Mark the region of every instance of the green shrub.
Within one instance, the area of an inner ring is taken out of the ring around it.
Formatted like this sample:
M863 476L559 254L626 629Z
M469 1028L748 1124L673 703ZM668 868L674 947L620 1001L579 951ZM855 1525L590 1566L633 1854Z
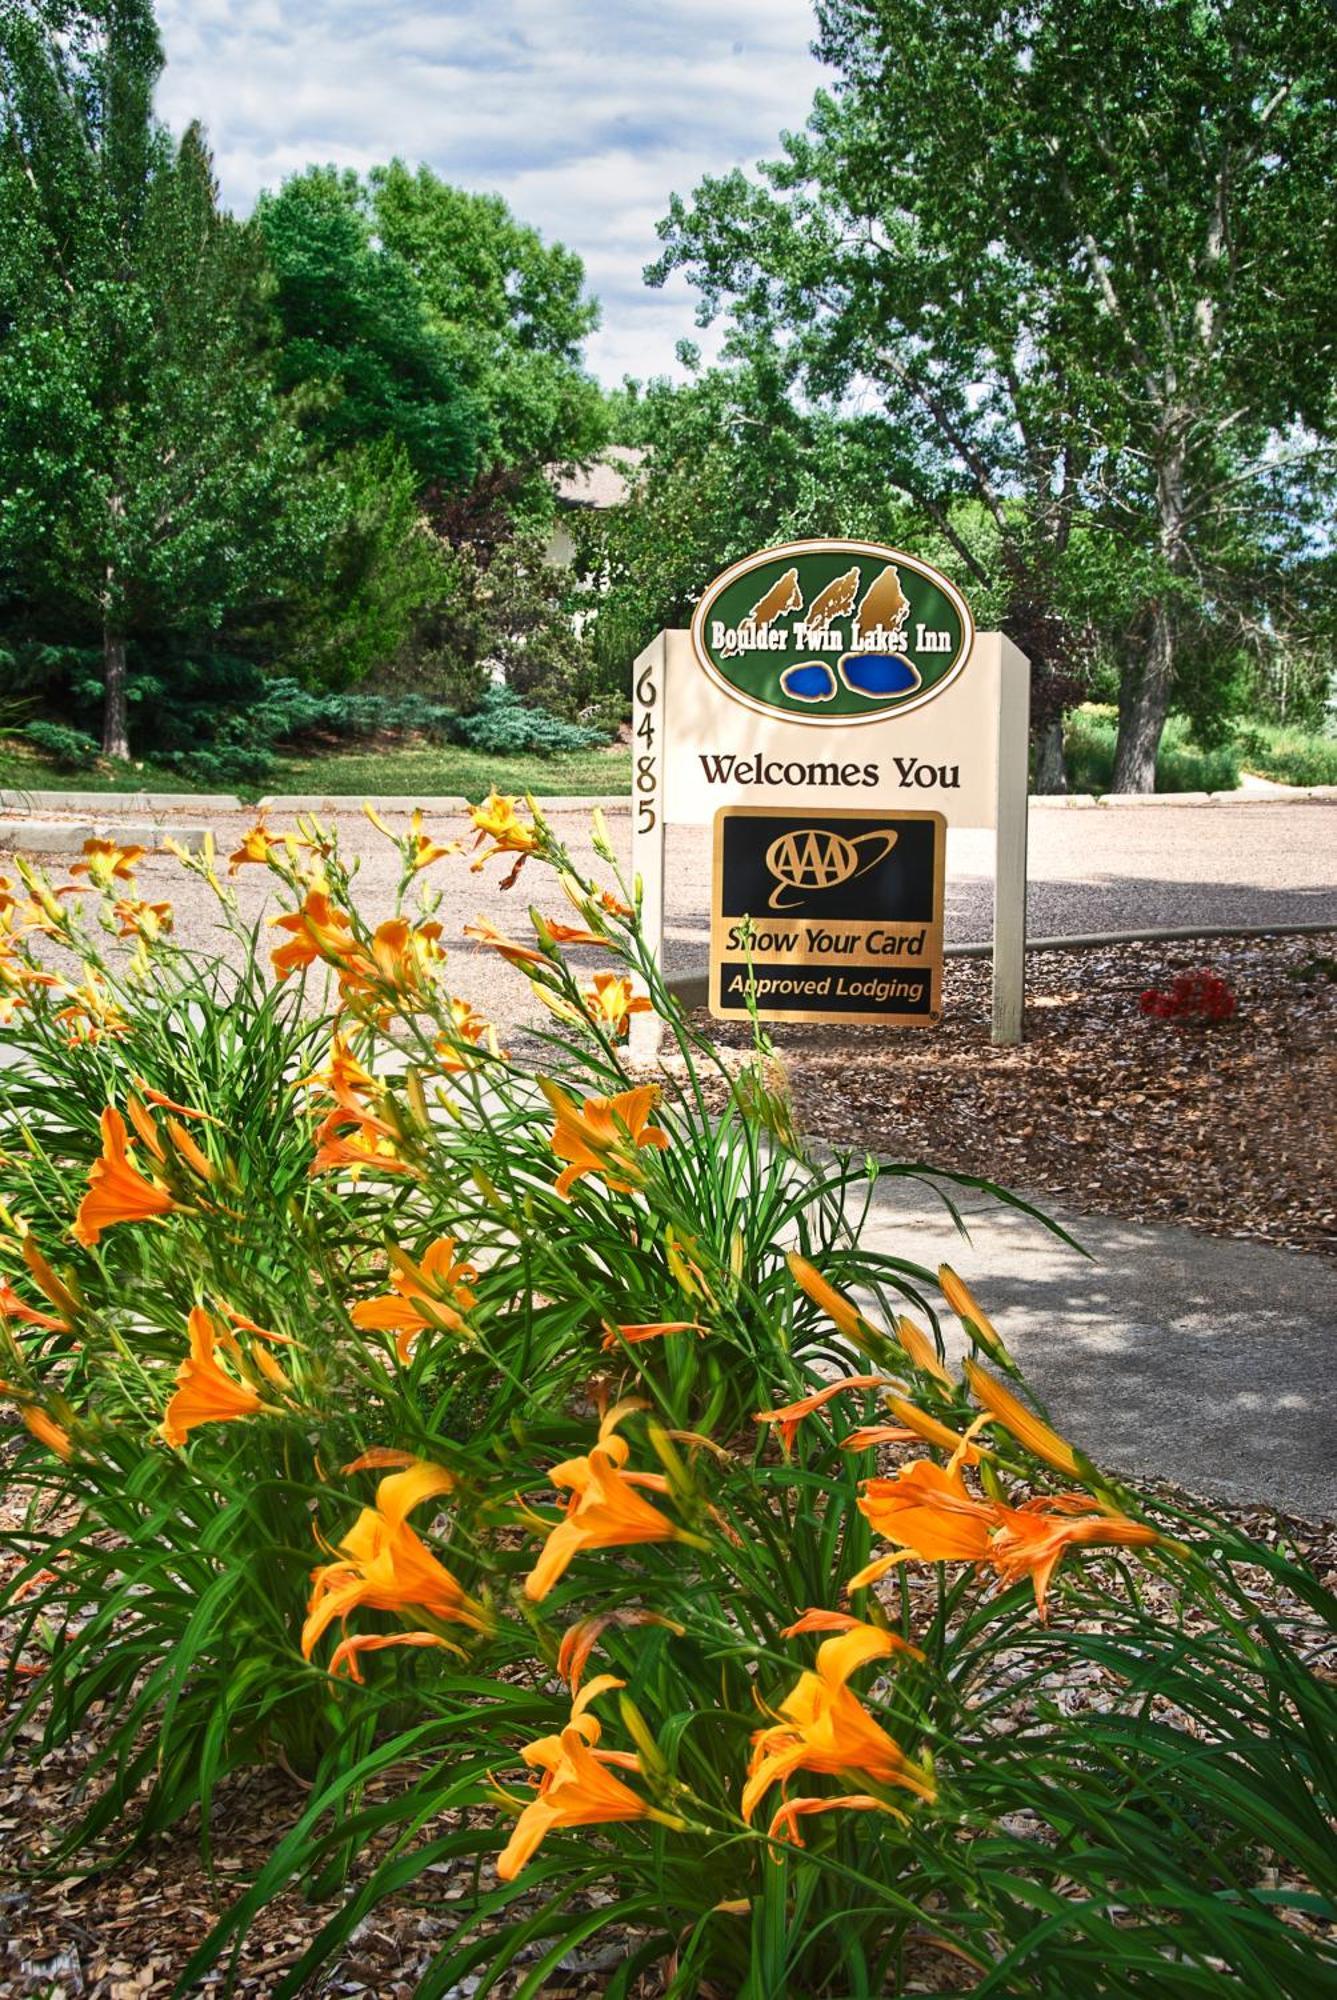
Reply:
M376 694L315 692L286 677L262 682L254 697L243 704L198 716L194 746L167 750L158 760L167 768L204 783L259 783L271 775L277 765L277 752L326 745L332 739L340 744L368 741L385 734L416 734L447 742L455 719L449 711L412 693L388 698Z
M100 746L93 737L78 729L54 721L35 721L27 724L22 732L26 739L43 751L65 770L89 770L100 755Z
M602 740L599 730L563 720L525 702L507 685L493 685L486 690L473 714L455 719L452 731L454 740L468 748L496 756L520 753L547 755L590 748Z
M1239 751L1233 743L1207 751L1191 741L1186 720L1173 714L1167 722L1158 754L1155 789L1159 793L1232 790L1238 788L1240 777ZM1086 704L1070 715L1065 726L1065 757L1071 789L1085 793L1104 793L1113 788L1117 718L1113 708Z

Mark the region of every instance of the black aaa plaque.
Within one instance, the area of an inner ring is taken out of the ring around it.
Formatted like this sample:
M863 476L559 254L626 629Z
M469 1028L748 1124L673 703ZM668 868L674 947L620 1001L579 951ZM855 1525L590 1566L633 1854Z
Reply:
M709 1008L719 1020L747 1017L752 1000L763 1022L903 1026L933 1026L940 1016L946 822L936 813L821 810L799 813L751 806L722 808L715 817Z

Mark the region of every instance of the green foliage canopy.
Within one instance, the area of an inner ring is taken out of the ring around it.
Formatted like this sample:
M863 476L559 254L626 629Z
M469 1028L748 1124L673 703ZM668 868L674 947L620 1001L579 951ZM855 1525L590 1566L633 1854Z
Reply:
M1245 628L1266 629L1272 551L1304 552L1292 515L1277 515L1276 456L1317 466L1331 430L1334 131L1330 101L1337 17L1319 0L1266 9L1249 0L1170 0L1153 8L1095 0L1044 0L1023 9L997 0L821 0L819 51L839 80L757 181L738 173L704 181L690 204L674 199L652 282L681 267L701 289L703 317L728 310L734 354L780 353L791 380L818 405L875 404L889 421L887 476L951 537L953 500L970 493L994 518L1023 604L1054 596L1079 534L1103 544L1074 557L1104 583L1094 608L1124 636L1119 785L1132 790L1150 784L1156 743L1181 664L1227 661Z
M480 455L486 463L522 468L532 476L523 493L529 508L546 509L550 491L539 475L546 464L586 458L604 439L604 397L582 367L582 345L599 323L599 306L585 291L583 262L562 244L545 244L536 230L518 221L499 197L466 192L444 182L425 165L413 171L398 159L370 175L365 201L377 240L413 274L428 315L480 410Z
M207 149L194 126L175 149L150 109L162 57L151 11L143 0L107 0L78 9L6 5L0 32L0 594L102 639L106 685L105 752L127 755L126 641L138 632L217 631L227 614L279 587L283 577L311 564L331 527L326 495L306 478L303 446L265 379L255 335L258 265L254 235L218 211Z
M415 277L395 252L373 239L372 222L356 175L313 167L287 181L277 194L262 196L256 215L272 272L278 333L275 374L280 391L301 391L294 405L326 446L336 449L390 438L401 445L420 485L435 479L453 486L469 482L476 468L482 415L427 310Z

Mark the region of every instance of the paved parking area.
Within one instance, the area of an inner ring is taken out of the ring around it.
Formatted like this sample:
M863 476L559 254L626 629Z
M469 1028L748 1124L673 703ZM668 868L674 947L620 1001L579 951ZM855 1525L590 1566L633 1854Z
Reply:
M1033 937L1207 924L1337 923L1337 800L1253 801L1209 806L1152 805L1074 809L1038 805L1031 811L1029 923ZM565 911L564 899L548 872L530 864L509 893L499 889L507 866L495 861L475 875L463 856L437 863L427 878L442 898L437 916L453 953L452 980L457 990L510 1032L544 1018L522 977L461 937L463 925L482 913L498 924L523 928L530 901L553 913ZM705 970L712 835L707 827L671 830L667 859L668 962L675 975ZM992 902L992 835L964 831L949 836L946 927L948 942L986 941L990 933ZM143 894L174 901L179 940L198 947L217 939L217 910L212 897L169 856L154 856L140 868ZM351 799L335 816L344 850L359 859L359 895L368 914L378 918L389 910L397 873L394 853ZM563 808L552 823L582 866L600 870L590 846L588 809ZM253 922L274 907L272 879L250 866L235 877L242 913ZM206 817L224 856L236 847L254 815L205 815L187 806L180 818L195 824ZM608 814L609 829L626 867L630 865L630 815L623 811ZM429 831L442 836L467 832L464 815L428 814ZM69 865L63 855L52 859L53 871Z
M1182 927L1191 924L1256 926L1337 920L1337 800L1251 801L1225 805L1183 806L1156 804L1076 809L1034 804L1030 813L1028 927L1034 938ZM669 933L673 971L703 969L708 947L709 829L680 829L670 834L668 870ZM947 942L987 942L992 920L993 835L965 830L949 834L946 891Z

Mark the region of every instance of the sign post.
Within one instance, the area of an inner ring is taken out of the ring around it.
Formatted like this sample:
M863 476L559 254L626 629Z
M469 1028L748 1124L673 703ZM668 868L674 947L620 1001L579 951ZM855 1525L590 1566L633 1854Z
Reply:
M1024 997L1029 664L1002 633L975 633L968 608L949 581L916 558L859 541L787 544L733 566L703 594L690 631L665 630L637 658L633 679L633 868L641 876L645 935L662 962L665 912L665 837L668 824L713 825L720 807L765 807L790 816L850 811L873 817L936 813L948 828L985 827L996 833L992 1038L1002 1044L1021 1040Z

